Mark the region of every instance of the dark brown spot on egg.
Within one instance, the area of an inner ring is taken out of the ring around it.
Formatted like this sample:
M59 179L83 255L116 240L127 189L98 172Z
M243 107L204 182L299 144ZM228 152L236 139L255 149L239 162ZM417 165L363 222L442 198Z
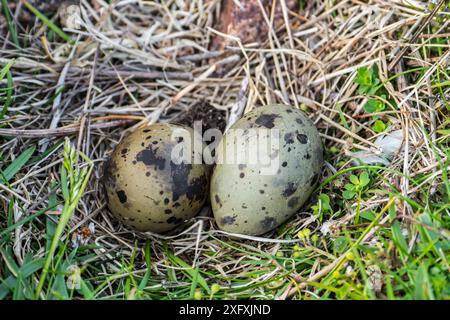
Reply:
M118 196L119 200L122 204L126 202L127 201L127 197L125 191L121 190L120 190L116 192L117 196Z
M176 202L175 202L172 207L175 208L177 208L181 206L180 203Z
M283 190L282 195L282 196L286 197L289 197L296 192L297 189L297 185L295 183L291 182L290 181L287 185L287 187Z
M298 133L297 136L297 140L302 144L306 144L308 141L308 139L306 135L304 134L302 134Z
M263 190L259 190L260 195L261 194L264 194L266 192Z
M262 229L266 232L274 228L277 224L276 219L271 217L267 217L260 221L260 222Z
M219 196L217 195L219 194L215 194L214 199L215 197L215 202L221 207L222 207L222 203Z
M123 148L121 151L121 154L124 155L128 152L128 149L127 148Z
M189 175L192 169L192 165L183 163L179 164L176 164L171 161L170 166L171 170L172 190L172 195L173 201L177 201L181 196L185 195L189 200L202 201L205 199L207 192L208 180L206 175L204 173L202 176L195 178L189 182Z
M295 120L298 124L303 125L303 123L302 119L298 118L295 119Z
M226 216L221 219L221 224L224 225L232 225L235 221L235 217L230 216Z
M286 144L290 144L294 143L295 139L294 141L294 133L286 133L284 137L284 140Z
M311 158L311 155L308 153L303 157L308 160Z
M256 124L264 127L270 129L274 128L275 125L274 122L276 118L280 118L280 116L276 114L261 114L255 121Z
M165 197L164 202L165 205L169 204L170 201L167 197L166 199Z
M285 160L282 164L282 167L286 167L287 166L287 162Z
M245 175L242 171L239 176L240 178L244 178L245 176Z
M177 224L177 218L174 216L171 217L166 220L167 223L173 224Z
M157 154L157 149L153 150L150 146L148 149L141 150L136 156L136 160L144 163L145 165L150 166L154 166L155 170L157 169L162 170L165 168L166 160L164 157L159 157Z
M165 214L172 214L172 210L168 209L165 209Z

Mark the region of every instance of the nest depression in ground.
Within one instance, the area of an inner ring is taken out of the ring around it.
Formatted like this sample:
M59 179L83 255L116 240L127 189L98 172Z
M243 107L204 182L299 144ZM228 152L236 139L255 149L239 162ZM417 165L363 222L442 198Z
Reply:
M377 227L367 230L370 220L355 222L355 215L380 212L395 195L399 195L393 204L409 246L416 242L414 224L420 224L418 214L423 212L414 203L440 202L445 196L444 167L448 154L448 124L449 72L449 20L444 12L427 21L431 9L426 2L392 0L298 1L278 1L274 11L266 1L257 2L263 31L268 36L253 43L244 43L220 29L222 1L120 1L82 0L71 22L61 23L62 8L42 8L33 1L27 1L46 14L50 21L46 23L21 2L11 4L9 10L16 32L15 41L4 15L0 19L0 67L12 62L10 70L14 90L10 106L0 122L0 146L3 169L27 149L35 147L32 157L13 179L0 185L1 223L6 228L8 218L17 223L54 203L61 205L60 172L64 136L92 160L95 166L88 184L63 236L71 249L81 251L68 259L64 253L65 279L70 275L69 264L82 268L82 278L98 289L92 289L94 297L128 297L137 293L125 289L130 278L141 278L147 271L145 251L151 252L151 280L143 291L154 298L189 296L195 271L200 271L198 290L206 294L211 283L220 285L219 297L287 298L300 296L315 297L327 290L313 284L329 277L338 265L358 267L335 251L336 239L347 236L369 247L387 247ZM136 234L113 219L108 212L100 181L103 162L123 136L144 123L168 122L200 103L210 105L226 118L230 117L230 110L243 101L247 111L256 106L278 103L288 104L304 110L317 126L324 141L326 162L320 182L325 182L297 215L275 231L260 238L231 238L217 230L208 205L182 228L168 235ZM391 156L387 171L382 170L371 176L373 191L353 203L340 196L355 163L355 152L377 153L379 147L375 142L379 136L401 131L401 145ZM14 260L20 266L30 257L45 257L48 220L58 221L57 207L52 210L14 228L7 240ZM367 262L366 274L375 296L386 297L382 271ZM382 94L361 89L365 71L369 81L376 76L375 86L382 84ZM327 211L313 208L320 202L320 194L327 194L334 209ZM448 232L435 224L436 232L448 242ZM391 222L387 212L380 217L380 227ZM368 279L360 274L353 280L364 284ZM53 24L63 28L63 35L51 28ZM5 88L9 78L5 76L0 85ZM390 65L400 53L402 58L396 64ZM3 89L0 94L5 102L7 93ZM415 38L416 33L425 24L425 29ZM438 80L447 85L436 85Z

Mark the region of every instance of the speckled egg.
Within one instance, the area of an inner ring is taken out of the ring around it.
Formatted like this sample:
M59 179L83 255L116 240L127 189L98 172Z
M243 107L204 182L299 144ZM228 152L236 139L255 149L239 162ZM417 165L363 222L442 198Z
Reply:
M273 105L254 109L234 124L226 134L216 149L218 160L211 179L210 198L214 215L219 228L227 232L250 235L260 235L277 227L295 214L300 209L312 192L319 178L323 161L323 151L322 144L318 131L310 119L300 110L285 105Z
M209 187L209 167L202 163L202 148L194 148L194 139L198 140L195 146L202 146L201 135L195 135L192 129L184 126L169 124L155 124L138 129L126 137L118 144L105 165L103 180L107 196L108 206L112 214L126 225L141 231L148 231L159 233L171 230L186 220L195 216L207 198Z

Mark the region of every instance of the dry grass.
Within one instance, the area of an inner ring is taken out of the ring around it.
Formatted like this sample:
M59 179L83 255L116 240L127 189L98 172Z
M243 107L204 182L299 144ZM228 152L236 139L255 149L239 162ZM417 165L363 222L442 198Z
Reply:
M67 279L69 265L79 265L85 287L68 295L101 298L199 298L200 290L207 298L209 288L213 283L221 284L221 290L213 293L215 298L408 298L417 297L413 281L420 281L406 269L415 267L421 272L421 261L433 254L433 260L448 273L448 251L414 253L424 240L420 227L433 232L448 246L449 190L448 174L450 49L448 12L442 11L427 22L429 10L425 2L392 0L301 1L300 10L288 12L286 24L272 32L267 43L244 45L235 40L227 56L209 50L220 8L220 1L116 1L112 4L99 0L82 1L81 6L81 29L63 29L73 42L66 42L46 24L31 14L31 22L19 19L27 9L22 4L10 9L21 47L15 47L5 18L0 19L0 67L12 61L13 101L0 125L0 168L4 169L29 147L36 147L34 155L11 180L0 184L1 229L19 223L1 239L0 280L11 275L10 258L19 268L32 257L36 260L45 257L50 226L57 219L58 207L25 223L20 222L34 213L62 203L60 174L62 143L65 136L95 164L89 183L62 239L71 239L91 225L96 228L81 247L73 248L70 241L62 242L55 268ZM146 122L166 122L199 101L206 100L214 107L228 111L235 104L244 81L248 81L246 110L271 103L289 104L305 110L321 131L327 151L321 186L301 212L277 230L260 238L232 238L217 229L208 206L182 230L167 236L134 233L110 217L99 185L102 163L124 134ZM359 150L376 152L374 124L379 119L388 124L387 133L401 129L404 137L401 152L397 152L387 168L372 166L353 167L352 152ZM365 113L364 105L375 95L361 94L355 81L361 68L377 66L385 95L386 109L375 113ZM353 171L368 171L371 175L371 188L357 200L343 200L341 191ZM310 206L317 203L319 194L329 194L333 208L321 221ZM58 274L53 274L40 297L65 298L65 292L57 290ZM399 220L409 252L403 254L390 228ZM425 293L425 298L449 297L448 277L444 279L444 293ZM147 272L146 251L151 257L149 280L140 288L139 283ZM367 212L379 217L355 222L355 215ZM320 231L326 221L332 225L332 234L325 235ZM29 279L31 289L38 284L40 273L36 272ZM335 249L336 239L347 240L344 250ZM228 68L220 77L214 72L219 66ZM400 53L401 60L389 70L390 64ZM430 212L432 223L420 217L426 212ZM382 288L378 289L374 274L381 277ZM414 34L425 24L424 28L415 39ZM0 84L5 88L6 77Z

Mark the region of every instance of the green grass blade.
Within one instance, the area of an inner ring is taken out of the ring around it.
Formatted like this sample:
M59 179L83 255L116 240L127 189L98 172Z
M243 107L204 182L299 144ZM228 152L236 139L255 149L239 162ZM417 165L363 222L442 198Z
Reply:
M199 269L200 268L196 267L193 273L193 277L191 286L190 291L190 299L194 299L195 290L196 290L198 282L199 274Z
M14 63L14 60L9 61L1 70L0 73L0 80L3 80L6 75L7 75L10 70L10 69Z
M391 227L393 240L394 242L401 251L403 254L407 255L408 253L408 246L406 241L402 233L400 227L400 225L397 220Z
M0 181L4 183L8 182L14 177L16 173L20 171L22 168L28 161L34 152L36 147L32 146L26 150L11 163L5 170L1 171L0 172Z
M145 260L147 269L138 287L139 291L141 291L146 287L148 282L150 278L151 272L151 258L150 243L147 239L145 249Z
M28 2L25 0L23 0L23 3L28 10L30 11L38 18L49 28L53 31L64 40L67 42L71 43L73 41L72 40L69 35L68 35L60 28L56 25L43 14L40 12Z
M69 181L73 181L67 185L69 197L65 197L65 203L51 243L50 249L47 251L45 263L36 290L36 297L40 297L46 280L47 274L49 273L53 259L63 233L81 198L88 182L93 169L93 164L89 158L81 152L77 152L75 148L70 144L70 140L66 138L64 149L64 160L61 172L65 172L64 167L67 167L71 173ZM88 170L84 171L82 168L79 172L76 168L78 155L85 159L88 164Z
M191 279L192 280L197 279L198 284L209 294L210 293L210 289L206 281L197 270L197 272L189 265L183 260L180 258L176 256L167 250L167 254L170 260L177 265L183 268L184 268L184 270Z
M21 266L20 271L22 275L24 278L28 278L30 276L34 273L42 268L44 264L44 259L40 258L42 259L31 260Z
M10 293L16 285L16 278L11 275L12 276L10 276L4 280L2 279L0 279L0 300L2 300L10 294Z
M2 109L0 112L0 120L4 118L4 117L8 111L10 105L11 105L13 98L12 100L13 94L13 81L12 76L10 71L8 70L7 75L6 73L7 79L7 87L6 89L7 93L5 101Z
M7 0L2 0L2 5L4 16L5 16L9 31L10 31L11 37L14 44L19 48L20 48L20 46L17 35L16 29L12 22L11 16L9 10Z
M0 232L0 238L6 234L12 231L16 228L28 222L41 215L46 213L49 209L50 210L54 208L46 208L44 209L39 211L31 215L29 215L17 222L11 225L7 228Z

